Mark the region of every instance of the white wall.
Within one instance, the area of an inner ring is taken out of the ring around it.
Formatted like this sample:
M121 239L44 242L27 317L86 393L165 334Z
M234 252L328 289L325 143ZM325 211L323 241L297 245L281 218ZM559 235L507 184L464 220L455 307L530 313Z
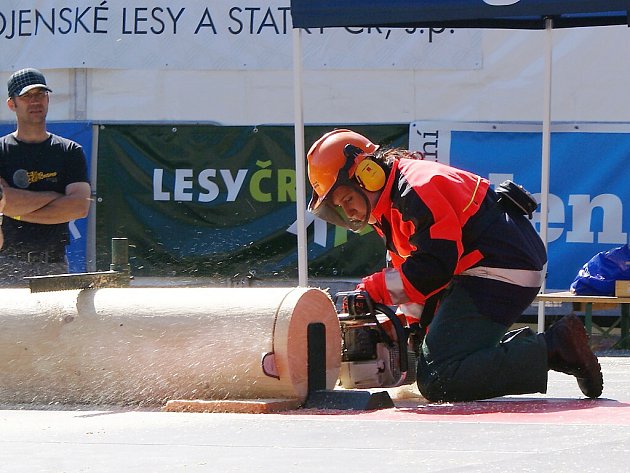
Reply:
M476 70L304 70L304 119L306 123L397 123L418 120L497 121L542 121L544 54L546 32L540 31L487 30L483 32L483 66ZM192 70L42 69L54 91L48 119L136 122L214 122L226 125L288 124L293 123L293 70ZM630 62L627 57L630 46L630 28L623 26L572 30L554 30L553 35L554 62L553 66L552 121L630 121ZM13 114L5 107L0 107L0 122L13 121ZM7 80L10 72L3 72L0 77Z

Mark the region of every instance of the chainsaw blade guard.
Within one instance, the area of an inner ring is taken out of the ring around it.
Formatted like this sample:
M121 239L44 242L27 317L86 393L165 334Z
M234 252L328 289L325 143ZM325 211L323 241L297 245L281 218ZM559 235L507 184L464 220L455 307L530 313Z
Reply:
M412 353L408 353L408 336L407 329L391 308L385 305L373 303L367 292L361 291L338 292L333 299L337 307L342 339L342 359L339 380L341 387L348 389L357 389L394 387L415 382L415 364ZM341 308L337 305L341 301ZM388 325L388 330L383 326Z

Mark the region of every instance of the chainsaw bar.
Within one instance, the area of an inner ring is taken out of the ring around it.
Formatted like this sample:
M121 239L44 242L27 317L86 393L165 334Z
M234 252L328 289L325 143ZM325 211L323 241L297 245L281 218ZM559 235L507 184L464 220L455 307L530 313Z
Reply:
M115 287L128 287L130 284L131 277L127 271L105 271L103 272L96 272L50 275L42 276L24 277L28 281L31 293L50 292L56 291L89 289Z

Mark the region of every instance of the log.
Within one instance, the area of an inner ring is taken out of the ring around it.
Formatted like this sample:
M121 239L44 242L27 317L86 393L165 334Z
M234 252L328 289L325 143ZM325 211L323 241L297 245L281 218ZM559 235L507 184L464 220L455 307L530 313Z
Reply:
M341 338L335 308L327 292L314 288L115 288L37 293L32 293L27 289L0 289L0 402L12 404L137 404L142 406L163 405L169 400L226 400L293 399L303 404L308 392L307 349L307 328L310 323L324 323L326 336L326 389L333 389L339 375Z

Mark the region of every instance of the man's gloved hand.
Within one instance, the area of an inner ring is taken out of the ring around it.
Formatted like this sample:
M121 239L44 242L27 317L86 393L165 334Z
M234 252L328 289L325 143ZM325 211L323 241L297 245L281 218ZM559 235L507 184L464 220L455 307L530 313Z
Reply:
M357 284L356 290L366 291L374 302L386 305L392 305L391 297L387 289L385 282L385 275L382 271L363 278L361 283Z

